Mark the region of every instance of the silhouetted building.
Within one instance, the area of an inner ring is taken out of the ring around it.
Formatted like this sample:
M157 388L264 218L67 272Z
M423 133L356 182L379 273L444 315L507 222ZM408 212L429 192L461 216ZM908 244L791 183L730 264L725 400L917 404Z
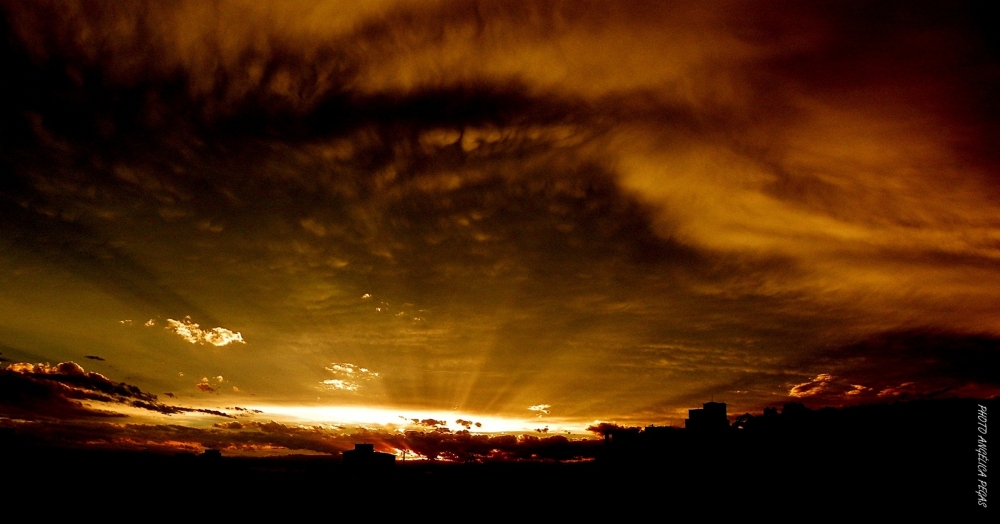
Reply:
M374 444L355 444L355 449L343 452L343 462L345 465L360 466L393 466L395 463L395 455L381 452L374 452Z
M649 425L644 428L643 435L647 440L653 440L673 437L677 437L679 432L681 431L680 428L671 426L661 426Z
M690 430L699 431L723 431L729 428L729 424L727 414L726 404L719 402L710 402L703 404L703 408L689 410L689 418L685 420L685 427Z
M218 460L222 458L221 450L217 449L205 449L201 456L205 460Z
M675 449L679 446L684 445L684 440L687 435L685 429L671 426L656 426L652 425L644 428L641 437L643 447L650 453L658 454L665 449Z
M635 445L638 440L640 433L640 428L636 427L630 427L626 428L619 428L611 430L608 434L610 436L610 440L606 437L605 442L618 447Z

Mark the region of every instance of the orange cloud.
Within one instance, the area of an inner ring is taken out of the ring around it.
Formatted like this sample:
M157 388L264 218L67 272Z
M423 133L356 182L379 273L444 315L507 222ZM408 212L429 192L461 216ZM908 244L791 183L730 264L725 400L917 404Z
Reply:
M241 333L232 331L222 327L218 327L207 330L202 330L198 324L193 322L190 317L186 317L182 320L167 319L167 329L177 334L187 341L193 344L203 344L208 343L217 346L223 346L235 343L245 344Z
M833 379L832 375L823 373L818 375L811 380L800 384L794 385L789 391L789 395L796 398L813 396L823 392L827 386Z

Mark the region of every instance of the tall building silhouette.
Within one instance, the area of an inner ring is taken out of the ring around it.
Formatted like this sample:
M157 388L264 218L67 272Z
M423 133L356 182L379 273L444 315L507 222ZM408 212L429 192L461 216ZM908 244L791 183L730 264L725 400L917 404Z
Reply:
M395 464L395 456L389 453L375 452L373 444L355 444L355 449L346 451L342 454L344 464L349 466L378 467L391 466Z
M690 430L699 431L723 431L729 428L729 424L727 414L727 408L725 403L712 401L703 404L703 408L689 409L689 418L685 420L685 427Z

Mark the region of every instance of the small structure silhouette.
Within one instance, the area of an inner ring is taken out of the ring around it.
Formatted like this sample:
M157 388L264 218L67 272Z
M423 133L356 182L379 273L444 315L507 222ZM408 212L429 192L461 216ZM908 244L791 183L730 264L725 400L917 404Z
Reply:
M214 461L221 460L222 456L221 450L209 448L204 450L204 452L199 456L203 460Z
M703 403L703 408L689 410L689 418L685 420L685 428L689 430L704 432L711 432L724 431L729 428L726 404L721 402L712 402Z
M396 455L380 452L374 452L374 444L355 444L355 449L343 452L343 463L350 466L369 467L377 467L394 466Z

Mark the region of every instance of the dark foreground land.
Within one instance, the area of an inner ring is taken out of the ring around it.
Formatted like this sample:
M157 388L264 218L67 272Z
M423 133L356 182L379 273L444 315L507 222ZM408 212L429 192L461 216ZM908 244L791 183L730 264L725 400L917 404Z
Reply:
M477 503L500 503L508 507L527 506L533 501L572 503L595 509L662 509L688 505L706 508L811 508L819 510L919 508L977 511L975 468L945 463L941 456L915 455L906 460L902 456L846 458L796 449L793 457L737 457L724 453L711 458L689 456L667 463L636 464L601 461L586 463L502 463L466 464L415 462L377 469L347 468L333 457L265 458L224 458L213 461L121 453L56 454L42 459L5 465L6 495L60 498L68 493L85 497L138 499L194 490L211 499L252 501L269 505L335 497L339 500L369 500L374 497L391 506L417 500L450 500Z
M997 401L953 401L867 409L853 413L798 410L749 421L744 429L700 434L683 430L611 433L595 459L586 462L544 461L457 463L414 461L388 466L348 466L335 456L302 456L263 458L172 456L147 453L32 448L4 450L3 461L6 496L56 496L67 491L82 496L163 498L167 493L192 492L217 500L234 500L272 505L335 498L341 501L379 500L382 509L427 501L529 508L538 503L610 510L689 510L711 514L733 510L754 514L795 509L838 512L897 511L908 513L932 509L986 515L977 495L981 470L977 444L980 433L976 411L981 404L992 410Z

